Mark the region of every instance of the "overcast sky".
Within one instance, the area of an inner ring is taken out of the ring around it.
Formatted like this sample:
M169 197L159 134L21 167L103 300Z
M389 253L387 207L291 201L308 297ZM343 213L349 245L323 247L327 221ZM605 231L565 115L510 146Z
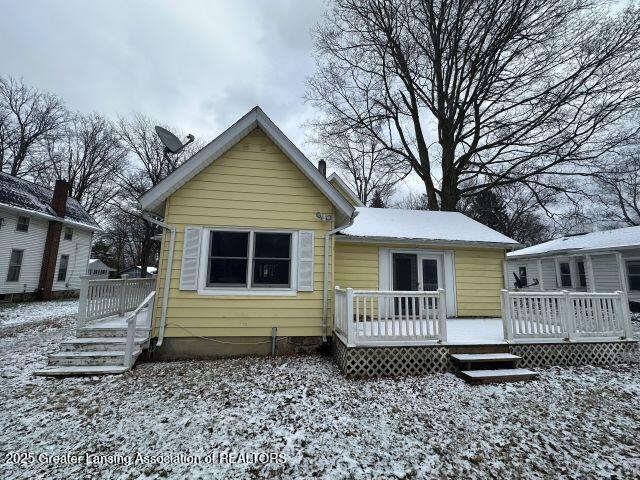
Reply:
M115 0L1 0L3 14L0 18L0 74L22 77L26 83L59 94L73 110L96 111L112 117L137 111L196 135L201 140L210 140L255 105L260 105L297 145L303 148L304 134L300 126L310 114L312 108L303 102L305 78L313 72L311 29L320 19L325 8L324 0L215 0L164 1L138 0L133 1Z

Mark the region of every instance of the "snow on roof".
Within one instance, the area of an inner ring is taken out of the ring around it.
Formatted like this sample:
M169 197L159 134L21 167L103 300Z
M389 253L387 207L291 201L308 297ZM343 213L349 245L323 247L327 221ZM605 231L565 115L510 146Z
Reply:
M612 230L600 231L579 235L559 238L544 243L519 250L508 254L509 257L519 257L557 252L578 251L589 251L621 248L640 247L640 226L634 226Z
M101 268L105 268L111 271L114 271L115 269L109 267L103 262L99 259L95 259L93 258L89 260L88 266L91 267L96 266Z
M356 207L358 213L353 225L342 231L343 235L351 237L406 239L425 241L435 241L469 243L487 243L517 246L518 242L458 212L450 212L415 210L391 209L384 209L365 207Z
M6 173L0 172L0 204L19 208L50 216L57 216L55 212L50 205L53 197L53 190L47 188L25 180L10 175ZM84 209L76 199L72 198L68 198L66 204L66 210L65 219L91 228L95 230L101 229L95 221Z

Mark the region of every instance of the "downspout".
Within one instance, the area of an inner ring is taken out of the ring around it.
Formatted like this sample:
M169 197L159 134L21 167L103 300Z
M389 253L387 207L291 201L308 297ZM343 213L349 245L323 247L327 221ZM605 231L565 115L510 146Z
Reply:
M166 321L167 308L171 277L176 232L176 228L170 225L155 219L145 212L142 213L143 218L158 226L167 230L170 232L170 242L166 268L165 277L165 282L163 292L161 316L158 337L156 344L157 347L161 346L163 341Z
M353 225L355 219L358 214L358 212L354 210L348 222L345 224L332 230L328 231L324 234L324 259L323 282L323 302L322 325L322 337L323 343L327 343L328 329L328 277L329 255L329 240L331 236Z

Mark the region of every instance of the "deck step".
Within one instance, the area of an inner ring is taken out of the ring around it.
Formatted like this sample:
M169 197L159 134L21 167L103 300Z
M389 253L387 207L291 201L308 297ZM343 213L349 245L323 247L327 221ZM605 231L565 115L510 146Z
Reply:
M77 338L109 337L126 337L127 333L127 329L125 327L119 328L115 328L111 327L107 328L95 327L83 327L76 332ZM135 333L137 337L148 336L150 329L146 328L138 328L137 326Z
M508 353L488 353L468 354L460 353L450 355L452 359L460 363L473 363L496 362L513 362L521 359L522 357Z
M34 372L34 375L41 376L70 376L93 375L120 374L125 373L129 369L123 366L107 365L101 365L97 366L52 366Z
M73 366L122 365L125 353L124 350L102 351L63 351L48 355L48 362L49 366ZM133 355L137 357L141 351L138 347L133 351Z
M460 372L464 379L472 383L487 383L512 382L530 380L536 379L539 375L539 374L531 370L522 368L513 368L509 369L477 370L464 370Z
M82 337L80 338L72 339L61 342L61 346L64 351L99 351L103 350L105 351L124 350L126 343L126 338L122 337ZM148 339L144 337L136 337L134 340L134 344L139 346L145 343Z

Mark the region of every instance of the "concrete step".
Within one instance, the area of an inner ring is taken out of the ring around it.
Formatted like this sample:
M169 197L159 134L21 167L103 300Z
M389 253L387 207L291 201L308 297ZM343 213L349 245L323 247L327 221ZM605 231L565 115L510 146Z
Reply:
M43 376L55 376L57 377L72 376L93 375L120 374L124 373L129 370L125 367L121 366L99 365L101 366L51 366L34 372L34 375Z
M66 340L61 343L61 347L63 351L104 351L125 350L126 344L126 338L122 337L94 337L92 338L79 338ZM145 337L136 337L134 340L134 344L139 346L144 344L149 340Z
M473 384L496 383L513 382L531 380L536 379L539 375L539 374L528 369L516 368L512 368L508 369L478 370L464 370L460 372L463 378Z
M126 337L127 333L127 328L91 327L84 327L76 331L76 336L79 338L93 338L98 337L102 338L107 337ZM150 329L140 328L136 328L135 336L139 337L148 336Z
M124 360L124 350L115 350L113 351L66 351L50 354L48 358L48 362L49 366L86 366L109 365L122 365ZM136 358L140 353L140 349L136 348L133 353Z
M450 357L455 361L462 363L477 363L500 362L513 362L521 359L522 357L508 353L487 353L469 354L459 353L457 354L451 354Z

